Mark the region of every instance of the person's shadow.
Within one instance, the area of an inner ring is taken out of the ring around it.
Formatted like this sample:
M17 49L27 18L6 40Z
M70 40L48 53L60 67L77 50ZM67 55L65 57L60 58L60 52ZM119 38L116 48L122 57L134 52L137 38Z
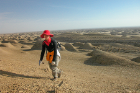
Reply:
M18 74L6 71L0 70L0 75L6 76L9 77L16 77L29 78L42 79L46 79L48 77L41 77L33 76L29 76L21 74Z

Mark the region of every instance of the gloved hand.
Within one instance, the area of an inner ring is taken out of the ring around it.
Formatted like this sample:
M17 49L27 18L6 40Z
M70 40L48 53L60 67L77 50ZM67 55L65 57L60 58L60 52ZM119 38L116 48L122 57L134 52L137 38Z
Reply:
M39 62L39 67L42 61L40 59Z
M55 65L55 61L51 61L53 62L50 64Z

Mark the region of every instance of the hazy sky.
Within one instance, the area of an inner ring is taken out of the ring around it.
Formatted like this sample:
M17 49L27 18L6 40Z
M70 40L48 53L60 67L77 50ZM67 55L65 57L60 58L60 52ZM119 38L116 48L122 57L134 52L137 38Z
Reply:
M42 31L46 29L53 30L78 29L85 28L90 28L111 27L117 27L136 26L140 26L140 0L0 0L0 33L24 32L37 31Z

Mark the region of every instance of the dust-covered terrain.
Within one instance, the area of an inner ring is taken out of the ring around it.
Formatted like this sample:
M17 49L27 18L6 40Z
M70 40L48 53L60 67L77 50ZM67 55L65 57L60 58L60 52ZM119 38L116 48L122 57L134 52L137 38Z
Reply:
M0 93L140 93L140 28L117 28L95 29L87 29L55 31L50 32L55 35L53 38L62 44L61 51L60 50L61 56L61 60L58 67L63 71L62 76L55 81L52 81L53 76L51 74L48 63L46 60L45 54L43 61L44 63L39 66L39 62L43 39L39 38L43 31L38 32L18 33L4 34L0 34Z

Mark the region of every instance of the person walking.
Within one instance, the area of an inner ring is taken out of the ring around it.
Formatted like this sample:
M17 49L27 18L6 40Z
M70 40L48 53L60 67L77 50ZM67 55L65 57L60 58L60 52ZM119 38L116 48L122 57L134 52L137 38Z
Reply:
M47 62L48 61L50 69L52 70L53 80L57 80L55 79L60 78L61 74L61 70L59 68L58 70L58 65L61 58L60 54L57 48L57 42L53 39L55 38L50 38L54 36L52 33L51 35L49 30L44 30L44 31L40 36L41 38L45 38L45 39L42 44L42 49L40 58L39 62L39 66L40 65L43 59L45 51L46 49L46 55L47 53L46 58Z

